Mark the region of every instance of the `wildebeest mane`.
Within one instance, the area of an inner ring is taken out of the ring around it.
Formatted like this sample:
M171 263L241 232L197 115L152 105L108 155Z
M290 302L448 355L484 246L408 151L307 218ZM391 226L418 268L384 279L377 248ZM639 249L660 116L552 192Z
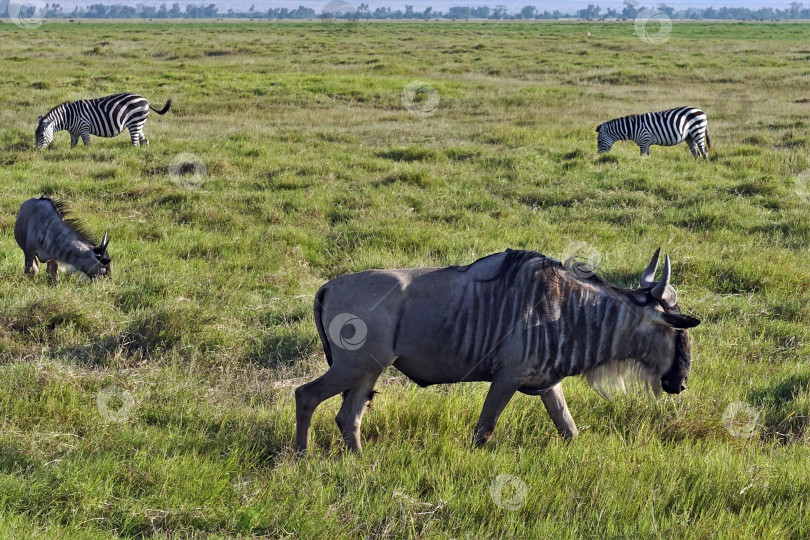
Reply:
M43 195L40 199L50 202L54 210L62 221L70 230L74 232L81 241L97 246L98 244L86 227L79 219L68 217L70 210L65 202L52 199Z
M647 295L637 294L648 292L652 287L637 289L628 289L611 284L600 277L587 267L583 268L584 272L570 272L570 270L575 270L576 265L584 263L575 263L568 265L535 251L507 249L505 257L496 273L492 277L477 280L483 282L505 280L507 287L512 285L518 272L528 262L541 259L544 266L568 270L570 275L576 280L590 284L598 288L608 290L626 297L636 305L642 306L647 303L641 299ZM479 259L466 266L453 266L449 267L461 272L466 272L474 266L500 253L496 253Z

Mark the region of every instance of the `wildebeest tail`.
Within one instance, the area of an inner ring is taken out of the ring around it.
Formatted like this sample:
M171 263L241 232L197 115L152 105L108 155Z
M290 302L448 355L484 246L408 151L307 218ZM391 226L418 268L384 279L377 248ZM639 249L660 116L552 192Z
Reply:
M155 109L150 103L149 108L151 109L158 114L162 115L166 113L169 109L171 105L172 101L171 97L167 101L162 110Z
M320 288L316 294L314 305L314 316L316 325L322 344L328 365L331 366L333 361L331 351L331 346L330 344L324 328L323 315L324 304L327 287L326 284Z

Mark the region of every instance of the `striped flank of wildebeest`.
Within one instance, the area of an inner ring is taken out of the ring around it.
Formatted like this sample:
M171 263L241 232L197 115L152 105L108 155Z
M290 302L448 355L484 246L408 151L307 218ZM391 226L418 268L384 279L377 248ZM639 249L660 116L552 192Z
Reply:
M516 392L540 396L558 431L568 439L578 434L564 397L560 381L569 376L582 375L604 396L605 381L635 372L657 395L660 389L676 395L685 389L691 363L690 344L686 331L701 321L680 313L674 288L670 285L671 265L667 255L660 281L654 281L660 250L656 251L642 278L639 289L614 286L576 264L565 264L534 251L508 250L481 259L467 266L366 271L338 277L321 286L315 297L315 321L330 368L324 375L296 389L296 450L306 450L312 413L324 399L343 393L343 402L336 419L348 448L360 450L359 427L379 375L391 365L421 386L472 381L490 381L491 385L471 441L478 446L490 440L500 414Z

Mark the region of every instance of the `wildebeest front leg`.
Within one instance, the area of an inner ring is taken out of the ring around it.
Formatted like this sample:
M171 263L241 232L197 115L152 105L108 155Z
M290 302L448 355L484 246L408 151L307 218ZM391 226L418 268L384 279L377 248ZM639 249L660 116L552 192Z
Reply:
M373 387L381 373L381 371L366 378L345 392L343 398L343 403L335 419L349 450L360 451L362 447L360 440L360 428L363 416L374 393Z
M578 434L578 430L568 409L561 385L561 383L559 383L540 395L551 418L559 432L564 438L569 439L576 437Z
M502 379L496 378L491 385L483 406L482 411L475 429L472 440L472 444L479 447L491 439L494 429L501 414L512 397L518 389L523 384L523 379L517 380L512 378Z
M58 281L58 263L55 259L51 259L47 261L46 271L49 276L54 283Z
M39 265L35 254L31 254L25 253L24 272L25 275L32 274L37 274L39 270Z

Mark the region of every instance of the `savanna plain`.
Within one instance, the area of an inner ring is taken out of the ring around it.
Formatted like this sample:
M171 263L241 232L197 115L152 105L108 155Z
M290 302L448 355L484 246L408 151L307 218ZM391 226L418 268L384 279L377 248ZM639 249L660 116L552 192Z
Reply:
M633 23L326 23L51 23L27 29L0 23L0 347L0 538L200 537L348 538L810 538L810 172L810 24L674 24L668 40L647 42L634 35ZM518 394L508 406L488 446L474 451L468 444L488 385L478 383L420 388L393 371L384 373L362 428L363 453L347 454L334 423L339 397L325 402L315 413L309 454L298 461L293 454L294 388L327 370L311 313L317 286L343 273L374 268L464 264L508 247L536 250L561 259L576 252L610 282L633 288L657 246L671 255L681 309L703 321L692 332L692 370L687 391L655 400L638 390L604 401L577 377L562 382L581 436L569 444L559 438L539 399ZM64 200L97 236L109 230L112 276L92 282L65 275L52 287L43 273L26 279L12 228L20 203L41 194ZM151 115L145 127L149 148L132 148L126 135L71 149L63 131L44 152L32 149L36 119L58 103L123 91L140 92L157 107L174 98L167 116ZM713 148L707 161L692 158L686 146L653 149L646 159L631 142L617 143L609 154L597 155L595 126L613 117L680 106L700 106L708 115Z

